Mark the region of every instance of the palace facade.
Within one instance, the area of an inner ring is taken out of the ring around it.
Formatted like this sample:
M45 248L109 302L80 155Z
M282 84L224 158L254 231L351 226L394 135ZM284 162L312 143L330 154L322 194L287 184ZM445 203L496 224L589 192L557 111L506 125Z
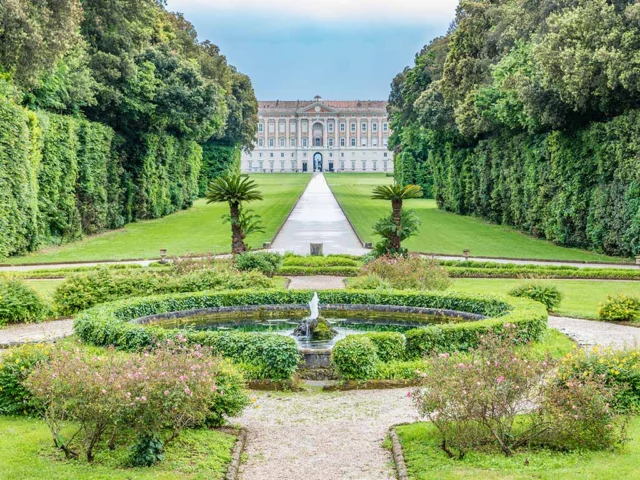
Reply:
M259 121L255 149L251 152L242 152L241 166L242 172L301 172L324 171L353 172L393 172L393 154L387 148L390 132L385 101L324 101L319 95L311 101L259 101Z

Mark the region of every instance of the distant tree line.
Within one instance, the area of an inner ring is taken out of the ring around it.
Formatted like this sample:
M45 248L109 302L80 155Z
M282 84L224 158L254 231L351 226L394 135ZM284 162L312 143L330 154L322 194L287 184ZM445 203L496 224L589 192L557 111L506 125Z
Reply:
M69 241L86 234L119 227L134 220L156 218L190 206L212 178L227 170L237 168L241 149L252 149L257 123L257 103L250 79L228 63L215 44L199 41L194 27L181 14L168 12L160 0L5 0L0 3L0 257L32 251L41 246Z
M400 183L422 185L426 195L436 199L440 207L456 213L479 216L497 223L508 224L562 245L580 247L616 255L640 255L640 3L629 0L462 0L448 34L431 42L416 55L414 65L397 75L392 84L389 109L393 134L389 144L395 151L395 176Z

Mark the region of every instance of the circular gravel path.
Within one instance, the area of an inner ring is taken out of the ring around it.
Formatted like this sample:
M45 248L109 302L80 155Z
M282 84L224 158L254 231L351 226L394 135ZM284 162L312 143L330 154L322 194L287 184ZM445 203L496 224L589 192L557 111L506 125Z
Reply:
M65 337L73 333L73 319L64 319L32 324L22 324L14 325L0 329L0 348L5 348L20 344L53 341L57 339Z
M549 327L557 329L570 337L576 341L582 346L591 346L595 345L608 346L615 348L624 348L625 345L632 346L636 346L640 345L640 328L621 325L600 321L587 320L564 317L559 317L549 316L548 323Z
M387 480L395 478L390 452L383 448L382 444L391 425L415 421L419 418L406 389L368 390L328 393L321 392L283 393L265 392L255 393L255 401L236 421L249 429L245 452L246 459L241 468L241 480L276 480L287 479L326 480L330 479Z
M303 290L310 289L314 290L345 289L345 277L329 276L296 276L292 277L287 277L290 281L288 288L296 290Z

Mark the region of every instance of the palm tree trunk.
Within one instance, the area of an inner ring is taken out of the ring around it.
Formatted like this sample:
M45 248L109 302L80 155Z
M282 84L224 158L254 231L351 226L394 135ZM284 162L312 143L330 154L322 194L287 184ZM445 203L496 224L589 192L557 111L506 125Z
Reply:
M401 247L401 242L400 233L402 225L401 226L402 205L403 203L401 199L392 200L392 213L393 221L396 226L396 231L395 235L391 239L391 247L394 251L398 252Z
M243 240L244 236L240 226L239 218L240 214L239 203L230 203L230 211L232 234L232 254L241 254L246 252L246 246Z

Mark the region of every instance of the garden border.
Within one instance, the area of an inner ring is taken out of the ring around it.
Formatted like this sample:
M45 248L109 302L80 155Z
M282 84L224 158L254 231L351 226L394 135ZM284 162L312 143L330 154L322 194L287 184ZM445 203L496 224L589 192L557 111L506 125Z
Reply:
M396 470L398 480L409 480L409 478L401 443L400 442L396 430L396 425L392 425L389 429L388 435L392 443L392 456Z
M239 469L241 461L241 457L247 440L247 436L248 432L246 428L242 427L241 426L238 436L234 445L231 458L227 472L225 476L225 480L237 480L239 477Z

